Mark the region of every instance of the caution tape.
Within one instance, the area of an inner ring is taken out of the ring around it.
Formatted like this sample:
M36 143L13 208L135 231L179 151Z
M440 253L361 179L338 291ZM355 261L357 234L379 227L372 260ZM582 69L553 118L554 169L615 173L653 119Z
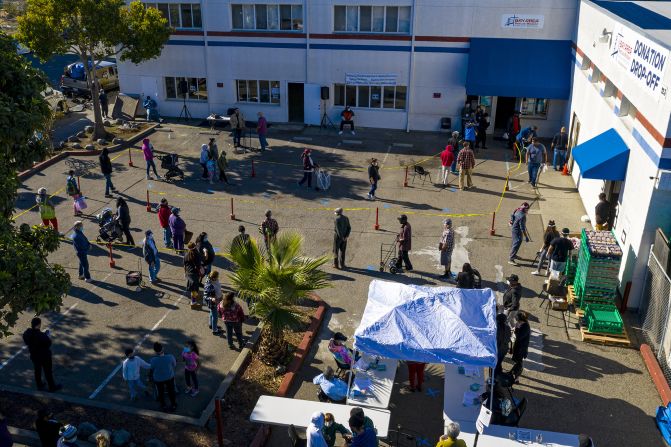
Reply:
M504 185L504 187L497 206L493 213L497 213L499 211L506 192L506 186L509 181L510 173L518 170L521 166L521 159L522 157L520 149L515 141L514 146L518 153L518 163L515 168L508 171Z
M11 217L11 220L15 220L20 217L31 211L35 209L40 205L36 204L29 208L30 209L25 210L20 213L16 215ZM53 197L62 192L66 189L62 188L51 195L50 194L49 199L53 198Z

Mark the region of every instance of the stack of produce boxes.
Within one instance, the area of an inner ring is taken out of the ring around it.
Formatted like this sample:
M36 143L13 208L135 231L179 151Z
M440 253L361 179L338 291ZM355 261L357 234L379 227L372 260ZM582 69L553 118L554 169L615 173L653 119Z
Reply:
M584 310L589 303L606 304L614 304L617 287L619 283L618 278L622 256L622 251L611 231L595 231L582 229L582 239L579 251L578 260L574 282L575 293L579 306Z

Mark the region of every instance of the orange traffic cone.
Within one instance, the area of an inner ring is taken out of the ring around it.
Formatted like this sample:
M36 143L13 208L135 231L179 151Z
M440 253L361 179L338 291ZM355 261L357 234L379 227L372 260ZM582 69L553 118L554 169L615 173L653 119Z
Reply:
M569 175L567 164L568 163L565 163L562 171L562 175L567 176Z

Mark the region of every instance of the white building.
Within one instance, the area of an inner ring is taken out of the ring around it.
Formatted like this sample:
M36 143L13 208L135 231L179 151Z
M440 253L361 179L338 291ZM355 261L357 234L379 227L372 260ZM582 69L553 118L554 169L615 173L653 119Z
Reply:
M178 117L184 104L178 88L180 79L186 78L189 85L186 104L193 117L204 117L212 112L224 115L229 107L238 107L252 120L257 111L263 111L270 121L320 124L324 110L336 124L345 103L354 106L357 126L420 130L438 130L442 116L450 118L454 129L460 127L460 113L466 99L490 105L491 125L489 132L502 132L514 110L522 111L522 125L537 124L541 135L551 136L566 121L571 72L571 44L575 34L578 0L388 0L350 1L334 0L202 0L198 2L183 0L149 4L162 10L175 30L160 58L136 66L127 62L119 65L121 92L156 96L161 114ZM328 99L321 99L322 87L327 87Z
M572 173L587 211L594 223L594 209L600 192L605 192L613 206L613 229L624 251L624 260L620 271L621 291L624 295L627 283L632 282L627 306L635 308L639 306L645 279L646 266L655 231L659 227L667 234L671 233L671 145L669 122L671 114L671 78L669 73L671 36L671 2L619 2L582 0L580 4L577 35L574 51L575 61L570 108L571 124L571 141L579 146L573 149L577 163L573 164Z

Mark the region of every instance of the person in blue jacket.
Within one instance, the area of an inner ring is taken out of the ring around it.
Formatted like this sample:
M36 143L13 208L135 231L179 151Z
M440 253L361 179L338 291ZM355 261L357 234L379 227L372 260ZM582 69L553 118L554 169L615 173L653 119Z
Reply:
M83 279L87 282L92 282L89 270L89 265L87 257L87 254L91 246L91 244L83 233L83 221L76 221L74 225L74 233L72 237L73 245L75 249L77 257L79 258L79 280Z
M471 148L475 148L476 136L476 124L472 121L468 121L465 126L464 141L466 141L470 142L470 146Z
M143 103L143 107L146 111L147 117L147 122L151 121L155 121L160 122L160 120L157 109L158 106L157 103L151 96L147 95L147 96Z
M517 145L520 151L524 151L524 149L527 145L531 143L531 139L537 136L537 132L538 128L534 125L535 126L530 126L523 129L517 134L516 139Z

